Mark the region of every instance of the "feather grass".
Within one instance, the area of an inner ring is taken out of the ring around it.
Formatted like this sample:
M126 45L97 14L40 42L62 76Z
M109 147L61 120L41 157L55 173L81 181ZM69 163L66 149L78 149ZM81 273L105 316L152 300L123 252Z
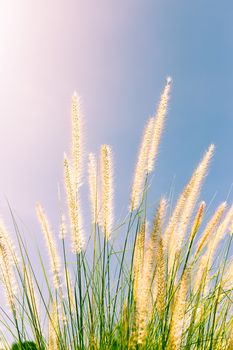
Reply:
M147 223L151 218L148 202L148 196L159 145L166 118L171 89L171 79L168 78L161 96L155 116L149 119L145 127L130 193L129 209L121 223L114 220L113 201L114 197L112 151L109 145L102 145L100 157L100 173L94 153L89 154L88 169L89 196L91 211L91 224L85 235L85 245L81 209L81 185L85 182L82 119L79 97L74 93L71 103L72 135L71 156L64 156L64 183L67 207L63 207L59 191L60 212L58 232L51 230L48 220L40 204L36 205L36 211L47 246L48 257L36 246L33 252L29 248L12 209L9 205L17 246L13 245L12 240L4 225L0 221L0 280L5 292L7 303L0 308L0 333L4 349L11 349L10 343L14 341L14 349L24 349L27 343L34 349L85 350L123 349L188 350L215 350L232 349L233 273L231 254L233 233L233 205L221 203L206 223L205 201L198 202L203 182L208 170L215 146L210 146L179 197L174 208L163 197L159 202L149 236L147 232ZM69 216L70 226L66 224L65 216ZM36 239L32 235L31 244ZM166 214L167 207L171 215Z

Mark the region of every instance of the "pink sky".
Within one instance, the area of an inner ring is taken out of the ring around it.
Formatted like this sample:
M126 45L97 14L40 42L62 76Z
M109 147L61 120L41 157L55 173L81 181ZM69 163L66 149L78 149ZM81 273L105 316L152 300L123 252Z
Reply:
M69 117L71 95L75 89L84 97L83 110L88 112L88 100L91 96L91 105L100 109L96 111L96 117L104 104L104 90L110 88L113 96L115 87L117 72L114 67L115 47L109 42L118 39L118 31L121 26L126 27L130 26L130 20L124 11L116 5L106 6L107 1L100 1L98 6L92 7L92 1L19 1L3 0L0 4L0 128L0 154L1 164L0 187L0 206L5 207L4 193L13 205L25 219L29 218L36 200L46 201L48 206L56 203L56 191L57 181L61 180L63 151L69 146L70 121ZM100 121L89 115L88 126L93 125L88 131L88 145L94 145L97 137L95 132L100 125ZM103 101L97 101L97 96L91 93L98 88L100 80L103 91ZM105 118L107 124L112 117L103 113L101 124Z

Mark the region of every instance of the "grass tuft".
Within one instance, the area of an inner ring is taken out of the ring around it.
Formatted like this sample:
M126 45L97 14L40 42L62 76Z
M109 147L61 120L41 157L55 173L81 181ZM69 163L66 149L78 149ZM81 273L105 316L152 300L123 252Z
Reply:
M233 349L233 263L230 257L233 234L233 204L228 208L226 202L219 204L208 221L206 203L200 200L201 191L214 151L214 146L210 145L178 199L176 205L172 207L169 199L162 197L156 208L152 226L149 230L147 223L151 218L148 209L148 195L168 108L172 85L172 78L167 78L155 115L148 120L143 134L130 193L128 213L119 225L114 217L114 171L111 146L101 145L99 161L93 153L89 154L87 165L87 182L89 186L90 213L85 213L84 218L91 223L83 225L81 206L82 185L85 180L85 160L83 149L82 115L79 97L74 93L71 104L72 134L71 151L69 156L64 155L64 193L59 190L59 207L58 229L52 231L45 213L40 204L36 204L36 214L47 246L49 265L42 251L37 250L37 262L29 249L10 206L9 207L15 230L17 246L13 246L11 236L1 221L0 224L0 276L5 295L6 305L0 309L0 330L1 342L0 349L79 350L130 349L177 350L212 350Z

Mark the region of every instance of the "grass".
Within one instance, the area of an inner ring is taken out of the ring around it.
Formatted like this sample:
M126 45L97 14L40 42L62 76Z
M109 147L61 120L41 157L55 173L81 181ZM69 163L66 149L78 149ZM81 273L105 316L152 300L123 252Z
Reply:
M157 157L159 143L164 126L172 83L169 77L160 99L155 116L149 119L144 131L133 178L128 210L124 219L118 226L114 222L114 200L112 151L109 145L101 145L99 162L92 152L88 159L88 174L90 209L90 233L83 229L80 195L83 181L83 145L82 119L79 100L75 93L72 98L72 144L70 157L64 155L64 192L66 197L65 206L62 200L63 194L59 193L60 205L60 231L53 233L44 210L40 204L36 204L36 212L46 244L50 268L39 250L38 254L40 265L35 266L13 212L10 208L17 239L17 248L12 243L11 238L3 223L0 223L0 240L1 280L5 293L6 307L1 308L0 318L2 341L2 349L10 349L14 341L13 349L66 349L156 349L160 350L197 349L209 350L216 349L233 349L232 287L233 279L233 264L230 258L232 240L233 208L222 202L208 220L204 217L207 213L205 202L199 200L201 190L215 147L210 145L178 199L173 208L170 198L162 197L157 206L151 226L148 230L148 194ZM116 239L120 240L121 248L116 244Z

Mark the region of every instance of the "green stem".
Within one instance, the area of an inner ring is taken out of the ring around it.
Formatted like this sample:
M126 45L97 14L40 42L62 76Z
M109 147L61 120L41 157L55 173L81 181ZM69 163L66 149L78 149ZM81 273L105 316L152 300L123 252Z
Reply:
M100 318L100 349L101 349L103 342L103 338L104 338L103 334L105 326L105 308L104 301L105 283L105 268L106 250L106 239L104 234L104 243L103 252L102 271L102 276L101 295L101 300L100 305L101 303L100 313L101 311Z

